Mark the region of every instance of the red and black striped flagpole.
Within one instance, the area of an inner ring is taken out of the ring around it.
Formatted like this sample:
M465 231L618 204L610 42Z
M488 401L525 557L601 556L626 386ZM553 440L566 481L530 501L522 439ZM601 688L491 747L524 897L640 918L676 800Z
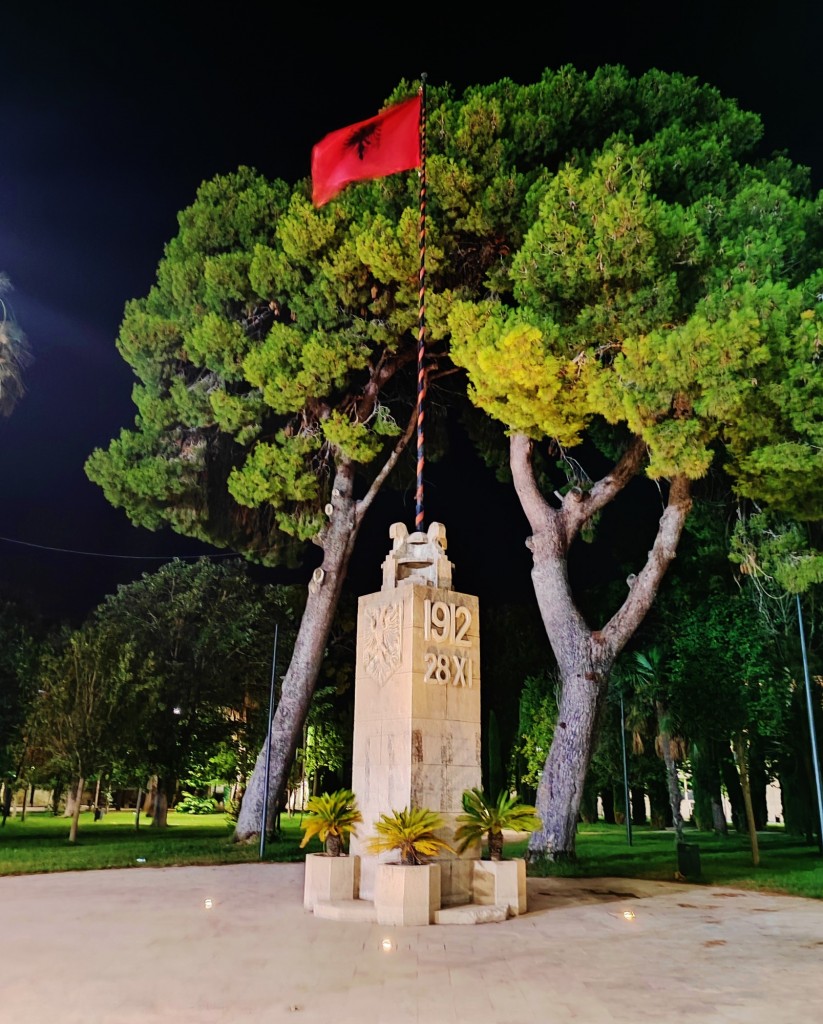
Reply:
M426 239L426 102L425 85L427 76L424 72L421 76L420 94L421 98L420 111L420 187L419 252L420 256L419 277L418 345L417 354L417 465L415 531L424 532L424 403L426 395L426 373L424 365L425 349L425 261Z

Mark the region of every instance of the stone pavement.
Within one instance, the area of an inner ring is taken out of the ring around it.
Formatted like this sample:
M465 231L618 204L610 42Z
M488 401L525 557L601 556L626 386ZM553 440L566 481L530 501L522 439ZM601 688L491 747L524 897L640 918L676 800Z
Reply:
M818 1024L823 1018L823 902L676 883L652 883L621 879L529 879L529 913L502 923L401 928L317 919L302 907L303 865L261 863L210 867L142 868L0 878L0 1023L5 1024L292 1024L542 1024L626 1022L717 1024Z

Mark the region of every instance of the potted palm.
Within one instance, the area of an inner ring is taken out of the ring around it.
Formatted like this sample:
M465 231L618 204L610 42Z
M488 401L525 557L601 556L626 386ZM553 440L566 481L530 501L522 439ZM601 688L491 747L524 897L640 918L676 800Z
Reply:
M446 825L442 815L427 808L408 807L390 814L382 814L374 826L375 834L366 844L369 853L381 855L398 851L400 862L382 862L377 865L374 900L377 919L379 924L409 926L430 924L441 904L441 888L440 865L430 860L443 851L453 853L452 847L435 833Z
M357 898L359 887L359 858L345 856L343 852L346 836L356 833L356 826L363 821L352 790L342 789L331 793L318 794L309 798L306 805L307 815L301 826L304 834L300 846L305 847L311 839L316 838L324 844L324 853L308 853L305 860L304 907L313 911L317 902Z
M541 823L534 806L520 803L516 797L502 791L494 801L478 788L464 791L462 800L463 811L456 819L457 828L454 836L458 853L462 853L471 845L486 841L488 850L488 858L475 861L472 882L473 902L480 904L507 905L510 913L516 915L527 910L526 867L523 857L503 861L504 830L531 832L540 827Z

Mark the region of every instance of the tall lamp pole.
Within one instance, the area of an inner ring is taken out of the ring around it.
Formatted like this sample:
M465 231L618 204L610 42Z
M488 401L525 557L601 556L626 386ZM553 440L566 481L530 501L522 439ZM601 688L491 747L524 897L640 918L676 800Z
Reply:
M806 648L804 628L801 608L800 595L796 594L796 598L799 629L804 670L807 705L812 753L812 759L815 777L819 824L818 833L820 849L823 853L823 798L821 794L821 779L816 737L810 675Z
M623 764L624 782L625 818L628 845L632 846L632 827L630 801L628 774L628 768L625 737L625 727L624 704L623 694L621 689L620 698L621 726L621 737Z
M273 714L278 636L278 624L276 623L275 628L273 649L268 720L264 782L264 791L260 835L259 860L263 859L265 846L268 811L268 802L270 777L271 735Z

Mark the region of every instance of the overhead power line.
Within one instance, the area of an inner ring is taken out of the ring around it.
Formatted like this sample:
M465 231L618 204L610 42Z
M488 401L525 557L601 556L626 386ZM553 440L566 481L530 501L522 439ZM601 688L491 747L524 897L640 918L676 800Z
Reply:
M65 548L23 541L11 538L0 536L0 541L7 543L36 549L64 554L79 555L90 557L105 558L123 560L153 560L168 561L174 559L220 558L243 557L237 552L231 552L208 554L130 555L88 551Z

